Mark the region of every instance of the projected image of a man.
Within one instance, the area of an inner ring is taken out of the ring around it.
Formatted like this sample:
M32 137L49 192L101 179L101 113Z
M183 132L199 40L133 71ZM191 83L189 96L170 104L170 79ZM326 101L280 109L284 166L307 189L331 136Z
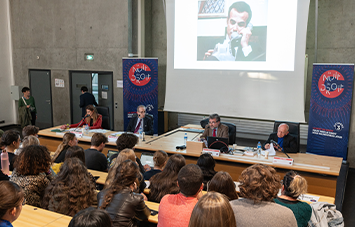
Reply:
M229 8L227 22L227 26L226 30L227 34L223 43L216 44L215 48L207 51L205 54L204 60L208 60L213 61L213 60L224 61L256 61L265 60L265 52L261 51L256 43L250 43L250 39L252 35L253 26L250 22L252 16L252 12L250 7L246 2L240 1L232 4Z

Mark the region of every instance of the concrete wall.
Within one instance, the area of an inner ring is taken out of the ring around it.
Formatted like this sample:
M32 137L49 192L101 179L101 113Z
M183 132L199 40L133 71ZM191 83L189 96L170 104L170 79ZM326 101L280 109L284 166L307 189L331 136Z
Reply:
M14 71L15 75L15 84L21 86L28 85L28 68L48 69L52 71L52 79L57 78L65 79L66 88L53 88L54 125L65 123L70 120L68 83L69 78L68 70L89 70L112 71L114 76L114 81L122 78L121 58L127 56L128 43L127 36L127 0L107 0L103 1L87 0L63 1L29 0L25 1L11 0L11 8ZM355 0L319 0L318 49L318 63L354 63L355 55L355 41L353 37L355 33L355 17L353 13L355 8ZM159 57L159 93L158 102L159 106L163 106L165 97L166 65L166 24L162 0L145 0L146 25L146 57ZM308 119L312 69L314 58L315 0L311 0L307 34L307 47L306 52L309 57L306 96L306 119ZM355 125L352 120L350 132L349 159L351 166L355 168ZM133 52L137 54L137 0L133 0ZM119 104L119 108L115 110L115 130L123 130L123 107ZM114 88L114 102L122 103L122 89ZM92 51L95 55L95 62L84 62L83 54ZM169 114L170 128L177 127L177 113ZM40 55L39 61L35 58ZM353 110L352 118L355 113ZM353 100L353 109L355 104Z

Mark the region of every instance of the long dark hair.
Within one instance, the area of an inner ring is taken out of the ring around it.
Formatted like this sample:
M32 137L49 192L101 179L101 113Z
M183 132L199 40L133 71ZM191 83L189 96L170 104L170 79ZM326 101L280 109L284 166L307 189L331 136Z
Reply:
M95 186L91 179L86 167L78 158L68 158L61 167L58 175L45 190L45 194L43 198L42 207L46 209L50 208L52 211L60 213L71 216L73 216L79 211L86 208L91 206L94 200L95 192Z
M156 202L160 202L160 201L164 195L169 194L176 194L180 192L180 190L178 186L177 185L177 180L178 174L181 168L186 165L185 159L182 155L178 154L174 154L169 158L165 167L162 172L155 175L150 179L150 191L149 200L152 201Z
M237 195L235 184L233 180L228 172L219 171L219 172L215 174L215 175L209 183L207 188L208 190L208 192L213 191L221 193L227 196L230 201L233 200L238 199L238 193Z
M1 200L0 207L0 220L5 215L8 210L18 206L21 205L22 201L24 198L24 192L22 188L20 187L15 183L8 181L0 181L0 202Z
M207 190L207 184L213 177L216 173L216 172L214 169L215 165L215 161L211 155L206 153L207 154L203 154L198 158L197 163L198 167L199 166L202 171L204 179L203 184L204 182L204 190Z
M131 160L126 160L119 165L117 169L116 174L114 179L107 189L107 190L104 197L102 205L100 207L101 209L105 209L111 202L115 194L117 194L123 190L123 189L128 188L136 182L137 186L139 185L138 179L139 173L139 169L136 163Z

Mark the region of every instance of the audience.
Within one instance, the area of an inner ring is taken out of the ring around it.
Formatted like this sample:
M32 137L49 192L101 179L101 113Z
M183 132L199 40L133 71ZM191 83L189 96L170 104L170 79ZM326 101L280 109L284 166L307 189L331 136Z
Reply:
M241 199L234 200L230 202L236 219L236 225L239 227L267 226L280 227L297 227L297 222L291 210L274 202L273 199L276 198L278 192L281 186L279 176L276 172L275 169L269 166L261 164L256 164L249 167L242 172L239 178L240 185L239 186Z
M19 148L21 141L19 132L15 130L6 130L1 137L0 147L3 147L3 152L7 152L8 154L10 165L9 169L10 169L11 172L14 169L13 164L15 160L15 150ZM0 163L0 168L1 166L1 161Z
M6 181L1 181L0 184L0 226L3 227L12 227L11 223L15 221L19 216L21 212L23 206L25 202L23 190L16 184L12 182Z
M52 160L55 163L60 163L64 162L66 152L69 147L78 145L78 141L74 133L72 133L68 132L64 134L62 143L59 144L56 151L55 152L53 157Z
M105 146L105 145L108 141L107 137L104 134L100 133L94 133L94 134L91 139L91 145L90 149L85 150L85 157L86 167L89 169L100 171L106 171L107 173L107 161L106 157L102 152Z
M25 147L31 145L40 145L40 141L39 140L36 136L30 135L23 138L22 143L19 148L15 151L15 155L19 155L21 152L24 146Z
M208 192L218 192L224 194L229 200L229 201L233 200L238 199L238 193L237 195L235 184L232 178L228 172L218 171L209 183L207 188Z
M174 154L169 158L165 167L162 172L155 175L150 179L150 184L149 188L150 188L149 200L151 201L160 203L161 199L168 194L177 194L181 191L177 184L178 174L181 168L186 165L185 159L182 155L178 154Z
M115 177L116 172L119 165L128 159L134 162L136 161L136 157L134 151L131 149L126 149L122 150L116 158L116 159L113 166L110 169L107 176L105 183L105 188L107 188L111 183Z
M217 192L209 192L200 198L193 210L191 216L190 220L189 227L236 227L236 223L234 214L228 199L223 195Z
M310 205L304 202L299 201L298 198L301 195L307 192L307 180L293 171L289 171L284 177L280 196L274 199L276 203L291 209L294 214L297 221L298 227L307 227L312 214L312 209Z
M22 134L23 138L27 136L33 135L32 136L38 137L39 128L33 125L29 125L25 126L22 130Z
M193 164L189 164L183 167L182 167L178 174L178 185L181 192L178 194L173 194L165 195L162 199L159 206L158 227L163 227L167 226L172 227L187 227L189 224L190 217L193 209L198 200L202 196L203 182L203 175L201 169L197 165Z
M153 157L154 167L154 168L144 173L144 180L150 180L150 178L158 173L162 172L163 169L166 164L167 160L168 160L168 156L166 152L161 150L159 150L155 152Z
M135 193L138 187L138 177L140 173L138 167L136 163L130 160L126 160L118 166L114 179L107 189L105 189L98 194L99 208L104 209L108 212L112 220L114 226L137 226L137 220L141 221L146 219L150 216L150 211L145 204L143 195Z
M201 168L203 175L204 179L203 184L204 182L204 189L202 190L207 190L207 184L213 177L216 173L216 172L214 169L215 165L215 161L211 155L206 153L200 156L197 161L197 165Z
M46 147L38 145L29 145L31 146L24 147L22 151L15 161L14 166L14 170L10 179L10 181L14 182L24 189L25 199L27 204L35 206L40 207L41 202L43 197L45 188L49 185L52 178L50 171L51 159L48 151Z
M73 216L79 211L86 208L91 206L96 199L95 186L90 175L89 175L85 166L82 161L77 158L73 157L74 158L67 158L62 166L61 165L60 171L56 178L49 184L45 191L42 203L42 207L51 211L71 216Z
M119 152L125 149L133 149L136 144L137 144L139 140L137 136L132 133L124 133L120 135L116 141L116 144L118 152L117 154L113 154L110 158L110 166L113 166L114 164L115 159L118 155Z
M72 219L69 224L68 227L111 227L112 223L110 218L107 212L103 210L94 208L90 207L78 212Z

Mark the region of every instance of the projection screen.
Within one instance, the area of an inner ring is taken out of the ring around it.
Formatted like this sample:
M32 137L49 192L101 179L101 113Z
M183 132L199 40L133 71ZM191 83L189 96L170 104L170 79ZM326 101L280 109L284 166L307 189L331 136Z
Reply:
M243 1L227 0L166 0L167 42L167 67L165 111L204 114L217 113L224 116L244 118L304 122L304 76L306 36L309 5L309 0L247 0Z

